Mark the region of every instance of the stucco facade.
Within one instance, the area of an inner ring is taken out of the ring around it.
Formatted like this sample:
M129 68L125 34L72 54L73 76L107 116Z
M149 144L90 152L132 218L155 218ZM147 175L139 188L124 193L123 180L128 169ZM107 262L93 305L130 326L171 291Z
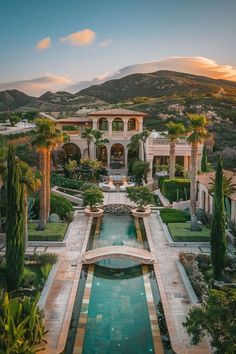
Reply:
M94 129L102 131L104 139L108 139L110 141L102 147L103 163L110 173L127 173L128 163L132 157L128 148L132 136L143 131L143 120L148 119L146 114L142 112L138 112L122 109L110 109L112 110L97 111L89 113L86 117L80 117L61 119L56 122L59 129L64 130L66 126L71 125L76 129L72 131L65 130L70 136L70 143L76 145L80 150L81 157L88 157L87 140L82 137L83 132L86 127L91 127ZM146 158L150 165L149 178L152 178L153 164L167 164L170 153L170 141L158 133L152 132L146 142L145 146ZM185 139L177 139L176 146L176 159L184 166L187 171L190 167L191 148ZM96 149L93 141L90 147L90 158L96 158ZM138 154L140 159L144 159L144 152L141 143ZM198 166L200 167L201 156L202 152L202 147L200 144L198 154Z

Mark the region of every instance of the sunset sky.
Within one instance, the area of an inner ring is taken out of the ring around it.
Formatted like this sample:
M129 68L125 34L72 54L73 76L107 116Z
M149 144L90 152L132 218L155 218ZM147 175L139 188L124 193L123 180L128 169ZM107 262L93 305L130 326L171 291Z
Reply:
M236 28L235 16L236 12L236 0L200 0L196 1L182 0L121 0L117 1L105 0L9 0L1 1L0 20L0 89L13 88L11 82L28 80L28 83L40 87L41 83L51 89L63 88L81 80L90 80L96 77L107 76L126 66L148 62L157 61L171 57L191 57L193 66L202 66L205 75L215 65L212 76L220 77L236 80L236 42L235 38ZM186 63L178 58L178 68L182 71L192 71L185 67ZM201 63L193 57L203 57Z

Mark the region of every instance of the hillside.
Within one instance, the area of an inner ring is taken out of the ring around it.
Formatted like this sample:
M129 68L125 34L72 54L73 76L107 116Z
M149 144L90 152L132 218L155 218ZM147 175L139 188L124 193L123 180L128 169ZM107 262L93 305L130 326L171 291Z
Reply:
M38 98L32 97L25 94L19 91L15 90L8 90L0 92L0 111L4 112L9 111L28 111L32 110L41 111L48 111L58 112L65 111L72 113L85 106L93 109L97 109L107 103L97 98L80 94L81 93L73 94L63 91L53 93L48 91L42 95Z
M170 71L157 71L157 72L146 74L133 74L120 79L112 80L106 82L100 85L94 85L86 89L80 91L80 94L96 97L100 99L111 103L115 103L135 97L139 96L156 97L173 97L173 95L180 97L184 97L188 95L197 96L214 95L218 95L222 97L232 96L236 97L236 83L231 81L217 80L206 77L189 74Z

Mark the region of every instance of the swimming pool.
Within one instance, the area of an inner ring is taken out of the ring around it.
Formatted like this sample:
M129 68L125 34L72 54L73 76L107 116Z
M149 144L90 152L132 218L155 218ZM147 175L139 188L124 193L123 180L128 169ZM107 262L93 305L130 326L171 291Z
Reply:
M157 320L155 306L160 300L158 292L155 292L155 299L153 299L153 278L153 268L138 264L128 260L109 259L97 263L97 264L83 267L83 271L74 308L72 320L65 353L102 354L133 354L164 353L162 342ZM105 215L102 220L96 220L93 229L94 239L90 246L94 248L110 245L127 245L131 247L144 247L143 235L137 224L138 220L134 220L131 216L121 216Z

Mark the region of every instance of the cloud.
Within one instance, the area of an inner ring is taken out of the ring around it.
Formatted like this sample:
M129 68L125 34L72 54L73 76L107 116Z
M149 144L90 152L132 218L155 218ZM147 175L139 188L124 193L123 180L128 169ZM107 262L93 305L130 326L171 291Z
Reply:
M41 95L42 94L46 91L56 91L62 89L62 87L71 83L71 80L66 76L50 75L50 74L45 76L28 80L24 80L12 82L0 83L0 91L7 90L16 89L25 93L29 95L36 96L36 97Z
M85 29L80 31L72 33L66 36L61 37L59 40L62 43L67 43L71 45L76 46L88 45L92 43L95 39L96 37L96 33L90 29Z
M107 39L99 43L99 46L103 48L107 47L114 41L110 38Z
M50 48L51 46L51 39L49 36L39 41L38 42L36 45L36 49L40 50L44 50Z
M228 65L220 64L213 60L208 58L202 57L174 57L170 57L162 59L157 61L151 62L132 65L123 68L117 71L111 72L105 72L99 75L90 81L82 81L65 88L72 92L77 92L80 90L88 87L95 84L100 84L108 80L117 79L136 73L149 73L154 72L160 70L168 70L188 73L197 75L210 77L216 79L223 79L227 80L236 81L236 67Z

